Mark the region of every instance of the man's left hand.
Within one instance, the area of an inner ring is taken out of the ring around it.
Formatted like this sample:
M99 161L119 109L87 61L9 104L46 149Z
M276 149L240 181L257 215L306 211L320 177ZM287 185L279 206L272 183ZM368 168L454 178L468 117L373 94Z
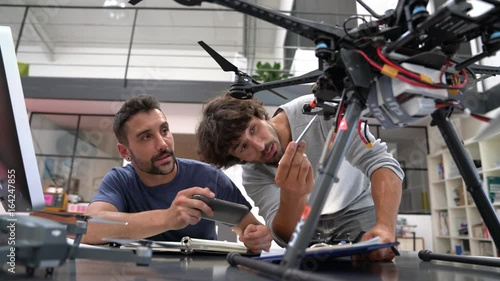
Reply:
M241 236L240 236L239 240L244 243L249 250L254 253L259 253L263 250L265 251L269 251L271 244L273 239L270 230L267 226L263 225L259 225L249 224L246 228Z
M395 235L394 230L388 227L380 225L376 225L364 234L360 240L360 241L364 241L369 240L377 236L381 238L381 243L388 243L395 242ZM395 256L395 254L391 248L382 248L369 253L357 255L353 256L352 260L365 261L367 260L372 261L391 261Z

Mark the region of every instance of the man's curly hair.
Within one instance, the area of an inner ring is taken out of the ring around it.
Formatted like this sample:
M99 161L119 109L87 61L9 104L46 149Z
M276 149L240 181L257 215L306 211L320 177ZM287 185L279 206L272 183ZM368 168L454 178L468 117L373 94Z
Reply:
M268 120L269 116L263 106L262 102L255 98L244 100L236 99L227 94L216 97L203 106L203 117L196 130L196 137L198 148L198 153L203 161L213 165L219 168L228 168L240 162L241 161L229 153L235 141L239 139L246 129L253 116L263 120Z

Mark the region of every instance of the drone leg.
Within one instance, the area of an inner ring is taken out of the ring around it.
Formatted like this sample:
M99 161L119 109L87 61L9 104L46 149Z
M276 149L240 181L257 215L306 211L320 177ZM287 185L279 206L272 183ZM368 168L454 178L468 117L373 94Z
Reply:
M78 249L82 236L82 234L77 234L75 237L74 242L70 250L69 259L75 259L75 254L77 249Z
M75 259L75 255L78 248L79 248L82 237L86 232L88 223L86 220L77 220L76 223L76 234L73 245L72 246L70 250L69 257L71 260Z
M35 268L33 267L28 266L27 268L26 266L26 273L28 277L32 277L34 276Z
M53 275L54 269L53 267L48 267L50 268L46 268L46 271L45 278L47 278Z

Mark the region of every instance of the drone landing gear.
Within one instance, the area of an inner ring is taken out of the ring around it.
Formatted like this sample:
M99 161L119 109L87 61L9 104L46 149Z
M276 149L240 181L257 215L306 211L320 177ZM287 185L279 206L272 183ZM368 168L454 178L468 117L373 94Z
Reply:
M54 269L53 267L48 267L50 268L46 268L46 271L45 278L51 277L53 275Z
M27 268L26 266L26 275L29 277L33 277L35 272L35 268L33 267L28 266Z
M33 277L35 273L35 268L30 266L27 266L26 269L26 275L29 277ZM52 276L54 272L54 267L47 267L45 270L45 278L48 278Z
M446 108L441 108L432 113L432 121L431 125L437 125L450 152L460 172L468 190L471 195L478 210L491 235L497 249L500 249L500 222L491 203L482 187L483 185L468 153L466 152L460 139L453 127L449 122L448 117L451 112ZM431 252L422 250L419 254L420 258L425 261L430 261L431 259L438 260L451 261L472 264L485 265L483 261L484 257L477 257L471 256L465 259L458 258L454 259L444 255L431 254Z

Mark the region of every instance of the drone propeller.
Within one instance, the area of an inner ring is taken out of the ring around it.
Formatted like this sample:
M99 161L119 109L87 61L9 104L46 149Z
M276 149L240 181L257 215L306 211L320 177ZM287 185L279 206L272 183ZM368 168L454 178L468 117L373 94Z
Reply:
M252 83L257 84L261 84L247 74L241 71L235 66L209 46L205 43L203 41L199 41L198 44L217 62L224 72L234 72L238 78L245 77L250 79ZM270 89L267 90L270 91L270 92L284 99L289 99L274 90Z
M100 218L96 218L86 215L81 214L63 213L44 211L37 211L37 213L39 213L58 216L61 217L70 218L74 218L77 220L85 221L89 221L98 223L117 224L124 225L128 225L128 222L115 221L107 219Z

